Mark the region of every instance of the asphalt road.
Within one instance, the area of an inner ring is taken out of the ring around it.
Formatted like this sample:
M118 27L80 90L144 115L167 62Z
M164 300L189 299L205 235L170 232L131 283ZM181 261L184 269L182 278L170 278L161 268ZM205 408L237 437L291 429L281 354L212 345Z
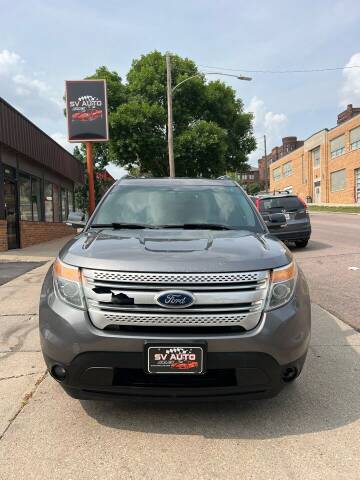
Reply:
M321 306L342 320L360 331L360 215L338 214L321 214L311 214L311 219L313 231L308 247L301 249L293 248L296 257L308 280L311 294L312 302Z
M43 264L43 262L16 262L0 261L0 285L4 284L15 278L36 268Z

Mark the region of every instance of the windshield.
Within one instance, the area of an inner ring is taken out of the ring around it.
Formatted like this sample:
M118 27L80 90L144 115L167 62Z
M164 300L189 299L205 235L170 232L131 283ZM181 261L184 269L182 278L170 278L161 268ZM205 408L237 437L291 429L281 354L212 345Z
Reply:
M196 224L204 225L209 224L260 232L264 231L255 212L240 189L235 186L154 186L138 186L120 186L116 188L107 196L92 220L92 225L135 224L157 227L165 226L169 227Z
M260 211L275 210L283 210L287 211L303 209L305 207L296 196L291 197L279 197L260 199Z

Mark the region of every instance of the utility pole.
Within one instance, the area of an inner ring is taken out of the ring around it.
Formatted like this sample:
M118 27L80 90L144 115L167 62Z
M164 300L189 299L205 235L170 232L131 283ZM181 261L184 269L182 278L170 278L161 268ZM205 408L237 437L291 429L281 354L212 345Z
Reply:
M269 175L268 166L267 151L266 138L266 134L264 134L264 146L265 164L265 188L266 192L268 192L269 184Z
M171 58L169 53L166 53L166 59L167 81L167 96L168 118L168 144L169 166L169 171L170 177L175 177L174 151L173 148L173 120L172 97L172 89L171 66Z

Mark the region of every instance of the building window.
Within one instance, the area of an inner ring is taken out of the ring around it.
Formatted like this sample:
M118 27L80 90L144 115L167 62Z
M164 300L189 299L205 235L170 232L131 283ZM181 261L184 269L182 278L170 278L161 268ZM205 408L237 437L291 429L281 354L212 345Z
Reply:
M32 214L33 218L32 216L33 221L40 221L42 216L41 213L41 186L40 179L32 176L31 181L31 192Z
M343 169L338 171L330 173L331 187L331 192L335 192L344 190L346 186L346 171L347 170Z
M19 177L19 185L20 207L20 219L30 221L32 220L32 213L31 190L31 181L30 176L21 174Z
M44 192L45 220L47 222L54 222L54 211L53 190L53 184L48 182L45 182Z
M320 159L321 161L320 152L320 147L317 147L311 151L313 168L315 169L316 168L320 167Z
M355 150L360 148L360 127L358 127L351 130L350 131L350 148L351 150Z
M342 135L330 141L330 144L331 158L335 158L345 153L345 137L346 136Z
M291 176L293 174L292 163L293 162L288 162L283 165L283 176L286 177Z
M19 179L20 212L20 219L30 221L39 221L42 219L41 202L41 181L39 178L24 174L20 174Z
M68 190L67 194L68 198L68 213L74 211L74 195L73 191L69 190Z
M273 180L276 181L280 179L281 179L281 167L278 167L273 170Z
M68 208L67 195L67 191L63 188L61 188L61 219L63 222L67 220L68 216Z
M54 222L60 222L61 220L61 213L60 194L60 190L58 185L54 184L53 185L53 204L54 218Z
M304 155L302 155L301 158L302 177L302 183L305 184L307 183L307 175L306 166L305 162Z

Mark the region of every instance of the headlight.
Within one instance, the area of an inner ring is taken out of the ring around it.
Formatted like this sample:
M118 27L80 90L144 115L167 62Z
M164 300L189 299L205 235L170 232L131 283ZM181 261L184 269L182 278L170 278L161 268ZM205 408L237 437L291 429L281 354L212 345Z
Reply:
M84 304L83 293L81 283L81 275L78 268L65 264L58 259L54 262L53 270L53 274L56 293L57 293L60 299L74 307L84 309Z
M291 298L293 294L295 287L297 275L297 268L294 261L288 265L284 267L273 270L271 274L271 279L269 292L267 304L267 310L271 310L279 307L283 305L288 302Z

